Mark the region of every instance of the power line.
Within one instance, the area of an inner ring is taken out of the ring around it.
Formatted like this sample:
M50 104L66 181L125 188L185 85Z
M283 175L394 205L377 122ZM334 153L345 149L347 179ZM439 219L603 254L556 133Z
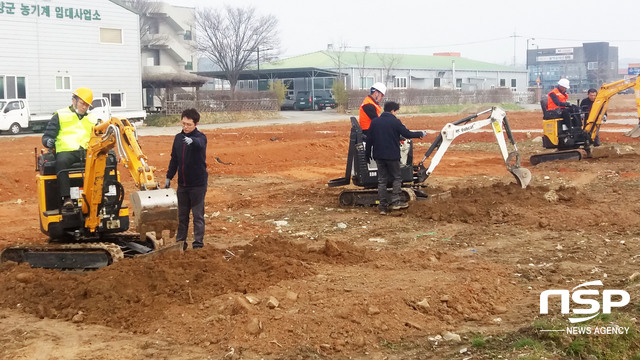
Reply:
M458 43L444 44L424 46L400 47L389 47L385 48L381 47L376 49L385 50L395 50L418 49L427 49L445 47L480 44L497 41L508 39L510 37L503 37L499 38L489 39L469 42Z

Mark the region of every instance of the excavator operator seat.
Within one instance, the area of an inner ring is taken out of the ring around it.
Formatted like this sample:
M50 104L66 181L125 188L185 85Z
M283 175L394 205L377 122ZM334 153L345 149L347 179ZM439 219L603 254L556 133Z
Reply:
M552 118L554 117L550 117L549 118L547 110L548 100L546 97L540 100L541 109L543 114L543 120L553 119Z

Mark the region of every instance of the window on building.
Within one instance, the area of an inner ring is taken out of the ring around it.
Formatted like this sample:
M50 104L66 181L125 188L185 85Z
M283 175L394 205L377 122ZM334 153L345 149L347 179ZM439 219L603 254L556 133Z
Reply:
M517 87L516 84L516 79L511 79L511 88L515 88Z
M124 94L122 93L102 93L102 96L108 98L110 102L112 108L120 108L125 107L124 100Z
M289 91L294 90L294 83L293 79L283 79L282 81L285 88Z
M439 71L437 75L438 78L443 78L445 75L445 71Z
M248 80L247 83L248 86L246 87L249 89L253 89L254 85L253 87L253 80Z
M0 76L0 99L20 98L26 98L26 78L24 77L6 75L4 76Z
M26 78L24 77L17 77L17 83L16 81L17 89L17 98L26 99Z
M158 19L154 18L147 18L148 20L147 26L148 34L159 34L159 23Z
M56 90L70 90L71 88L71 81L70 76L56 76Z
M332 89L334 84L335 78L325 78L325 89Z
M191 30L186 30L184 36L184 40L192 40L192 34Z
M590 70L594 70L598 69L598 62L588 62L587 65L587 69Z
M394 80L394 88L402 89L406 89L407 87L407 77L396 77Z
M373 86L374 80L374 78L372 77L360 77L359 89L369 89Z
M313 88L316 89L324 89L324 78L314 78L313 81Z
M506 87L506 79L500 79L499 82L499 86L502 87Z
M244 87L244 81L238 81L238 85L239 89L243 89Z
M189 62L187 62L185 66L185 70L193 70L193 64L190 60Z
M456 78L456 88L458 89L462 88L462 78Z
M441 79L439 78L434 78L434 88L438 88L441 87Z
M103 43L117 44L121 44L123 43L122 36L122 29L104 28L100 28L100 42Z

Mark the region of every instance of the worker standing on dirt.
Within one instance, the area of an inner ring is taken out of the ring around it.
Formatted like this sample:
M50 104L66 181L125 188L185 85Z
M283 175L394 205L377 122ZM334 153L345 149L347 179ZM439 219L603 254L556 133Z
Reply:
M386 215L390 209L394 210L407 209L408 203L401 200L401 192L402 180L400 164L401 155L400 152L400 137L409 138L421 138L427 135L425 131L409 131L404 125L396 116L400 106L397 102L389 101L384 106L384 112L377 118L373 119L369 132L365 153L369 162L372 158L376 161L377 167L379 210L381 215ZM387 189L389 180L392 180L392 195L389 203Z
M175 136L172 147L171 157L166 176L165 188L169 188L171 180L177 172L178 176L178 186L177 190L179 222L176 237L176 242L183 242L183 250L187 249L187 238L190 212L193 217L193 231L194 237L192 248L197 249L202 248L205 229L204 215L205 207L205 198L208 182L206 159L207 137L196 128L201 115L194 109L185 109L181 115L182 131Z
M68 171L61 171L69 169L73 163L83 162L86 156L86 149L90 139L92 127L97 123L97 118L88 111L93 99L93 92L87 88L79 88L73 93L71 106L56 111L48 123L42 137L42 144L49 149L55 149L56 155L56 169L59 191L64 209L73 210L74 204L70 194L70 183Z
M370 93L363 101L359 110L359 123L364 135L368 135L370 126L373 119L379 117L382 111L381 105L379 105L386 92L386 86L380 82L376 82L370 89Z
M570 87L570 81L565 78L561 78L558 82L556 87L548 94L547 105L547 110L545 118L550 119L563 117L565 121L565 125L571 130L574 126L571 118L571 113L576 111L572 109L572 105L568 101L569 96L567 93Z

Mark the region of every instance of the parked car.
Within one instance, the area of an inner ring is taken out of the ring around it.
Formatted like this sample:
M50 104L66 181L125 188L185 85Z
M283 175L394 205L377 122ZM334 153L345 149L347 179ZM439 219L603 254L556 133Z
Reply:
M323 110L327 108L335 108L337 105L330 91L328 90L313 90L314 98L312 102L311 95L311 91L299 91L296 98L296 101L294 105L296 109L301 110L308 109Z
M287 95L284 100L280 108L282 109L280 110L294 110L295 108L294 104L295 104L296 101L295 100L292 96L288 95Z

